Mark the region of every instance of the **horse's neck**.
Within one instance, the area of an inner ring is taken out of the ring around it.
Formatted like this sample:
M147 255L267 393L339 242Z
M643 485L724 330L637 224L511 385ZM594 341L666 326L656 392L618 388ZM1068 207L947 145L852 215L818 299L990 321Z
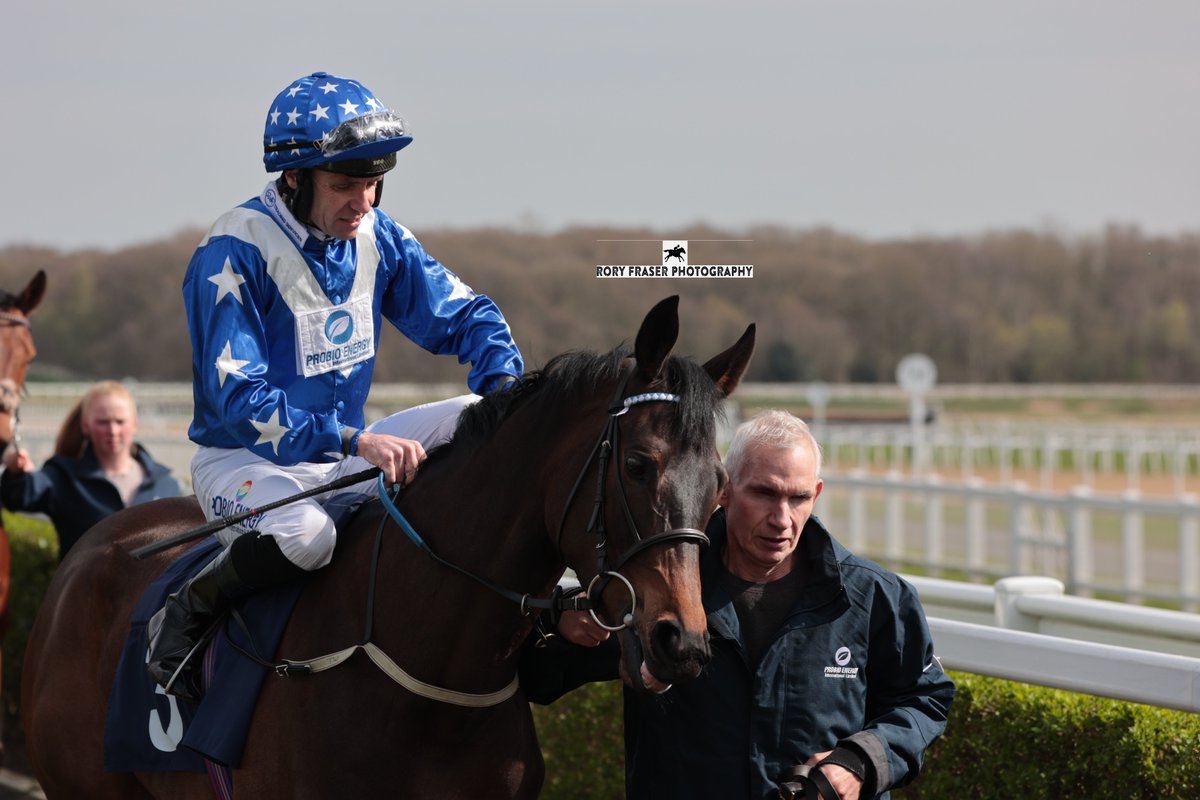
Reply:
M536 456L527 452L500 459L493 454L509 448L501 441L470 454L450 453L422 468L421 476L401 502L399 508L432 551L445 560L508 591L545 597L562 573L562 565L550 546L544 516L542 490L530 476L536 474ZM381 636L397 639L397 646L423 639L425 654L450 672L463 663L474 665L460 679L476 678L481 666L500 672L511 669L511 659L517 645L530 630L516 603L412 547L391 548L392 561L380 568L401 577L380 582L382 608L405 608L406 622L381 631Z

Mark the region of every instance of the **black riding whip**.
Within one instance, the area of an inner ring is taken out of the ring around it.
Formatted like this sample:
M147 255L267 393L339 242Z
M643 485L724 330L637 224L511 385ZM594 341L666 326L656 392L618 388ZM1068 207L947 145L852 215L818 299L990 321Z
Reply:
M129 554L134 558L140 560L146 557L171 548L179 544L196 539L238 523L257 515L312 496L347 487L376 478L381 472L379 467L372 468L340 478L331 482L235 515L218 519L160 541L134 549Z

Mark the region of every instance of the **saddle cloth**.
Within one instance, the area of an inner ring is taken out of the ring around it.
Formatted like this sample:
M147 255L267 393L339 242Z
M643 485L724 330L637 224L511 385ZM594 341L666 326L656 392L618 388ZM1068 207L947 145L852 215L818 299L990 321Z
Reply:
M230 642L268 659L273 657L293 607L303 587L303 580L254 594L239 604L239 611L252 637L249 641L241 626L227 619L204 653L204 671L209 689L197 705L166 695L147 674L147 623L173 591L215 557L222 547L213 536L176 559L145 592L135 611L110 693L104 732L104 764L107 772L151 771L206 772L205 759L233 769L239 765L251 716L268 669L234 649Z

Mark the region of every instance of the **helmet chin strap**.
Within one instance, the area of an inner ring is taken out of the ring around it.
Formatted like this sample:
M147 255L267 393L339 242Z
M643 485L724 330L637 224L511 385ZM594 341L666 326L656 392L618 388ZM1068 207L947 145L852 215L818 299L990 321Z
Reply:
M287 180L286 173L277 180L277 185L287 207L297 221L306 226L312 225L309 218L311 213L314 189L313 180L310 169L295 169L297 186L293 189Z

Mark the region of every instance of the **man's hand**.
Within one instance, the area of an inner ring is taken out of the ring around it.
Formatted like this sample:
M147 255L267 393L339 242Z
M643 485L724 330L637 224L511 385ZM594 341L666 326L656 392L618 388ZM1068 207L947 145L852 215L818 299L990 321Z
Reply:
M415 476L420 463L426 458L426 453L420 442L388 435L364 431L359 434L357 444L357 455L382 470L387 484L396 484L407 485Z
M863 781L849 771L835 764L827 764L819 768L843 800L859 800ZM809 767L814 767L831 754L832 750L816 754L805 762Z
M587 611L564 611L561 615L557 626L559 634L574 644L587 647L594 647L609 638L610 632L599 626Z
M20 448L9 448L4 456L4 465L6 469L18 473L26 473L31 472L36 468L27 450Z

